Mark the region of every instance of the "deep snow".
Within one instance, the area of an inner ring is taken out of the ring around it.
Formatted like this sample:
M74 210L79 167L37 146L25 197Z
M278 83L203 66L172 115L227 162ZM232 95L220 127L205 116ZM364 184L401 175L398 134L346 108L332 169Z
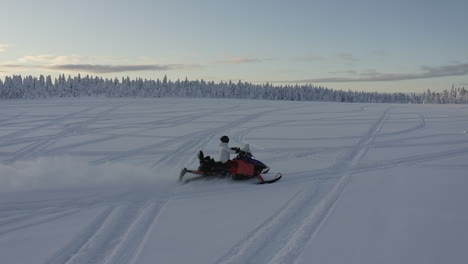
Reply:
M0 263L468 263L468 211L465 206L468 199L468 107L459 105L413 105L357 104L199 99L74 99L0 101ZM258 186L252 182L234 182L224 179L198 180L182 185L176 183L180 168L197 168L196 152L201 149L207 154L217 156L219 138L229 134L232 147L248 143L255 156L270 166L272 173L280 171L285 175L278 183Z

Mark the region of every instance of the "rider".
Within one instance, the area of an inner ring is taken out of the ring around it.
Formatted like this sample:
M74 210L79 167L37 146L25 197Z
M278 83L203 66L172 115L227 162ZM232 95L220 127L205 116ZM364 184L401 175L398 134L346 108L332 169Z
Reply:
M230 159L230 154L239 153L240 149L238 148L231 148L228 146L229 138L228 136L222 136L220 139L220 152L219 159L218 161L214 161L214 159L209 156L204 156L204 152L200 150L198 154L198 157L200 161L200 165L199 170L203 171L208 170L208 171L213 170L214 167L218 167L218 169L228 170L229 166L228 164L227 164Z
M224 135L220 139L220 150L219 161L223 163L226 163L229 159L230 161L230 154L232 154L239 153L240 149L236 147L232 148L231 149L228 145L229 141L229 137Z

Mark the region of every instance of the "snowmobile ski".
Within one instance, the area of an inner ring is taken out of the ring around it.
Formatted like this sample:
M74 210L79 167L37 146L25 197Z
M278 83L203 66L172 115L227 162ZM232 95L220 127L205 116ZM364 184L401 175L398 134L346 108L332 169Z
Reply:
M281 179L283 175L280 173L278 173L274 179L270 180L264 180L263 177L259 176L260 181L261 180L258 184L270 184L275 182Z

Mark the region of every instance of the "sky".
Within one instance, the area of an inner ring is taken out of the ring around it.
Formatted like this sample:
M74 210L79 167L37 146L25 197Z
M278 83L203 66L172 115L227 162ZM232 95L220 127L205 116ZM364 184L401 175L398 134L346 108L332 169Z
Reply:
M374 0L232 0L197 0L192 1L170 0L43 0L39 1L11 0L0 0L0 79L14 75L84 75L101 76L105 78L126 77L134 78L161 79L165 76L173 80L181 79L215 81L239 81L280 85L293 84L309 84L341 90L391 92L405 92L440 91L453 87L468 86L468 0L394 0L390 1Z

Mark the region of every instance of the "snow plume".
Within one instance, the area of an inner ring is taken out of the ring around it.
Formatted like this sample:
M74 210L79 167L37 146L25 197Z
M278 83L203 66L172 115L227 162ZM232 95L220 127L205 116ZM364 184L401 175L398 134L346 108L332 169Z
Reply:
M36 190L65 189L88 187L124 186L133 185L145 185L155 183L156 175L151 170L142 166L137 166L126 164L114 164L90 165L86 162L75 157L49 157L26 161L19 161L12 164L0 164L0 191Z

